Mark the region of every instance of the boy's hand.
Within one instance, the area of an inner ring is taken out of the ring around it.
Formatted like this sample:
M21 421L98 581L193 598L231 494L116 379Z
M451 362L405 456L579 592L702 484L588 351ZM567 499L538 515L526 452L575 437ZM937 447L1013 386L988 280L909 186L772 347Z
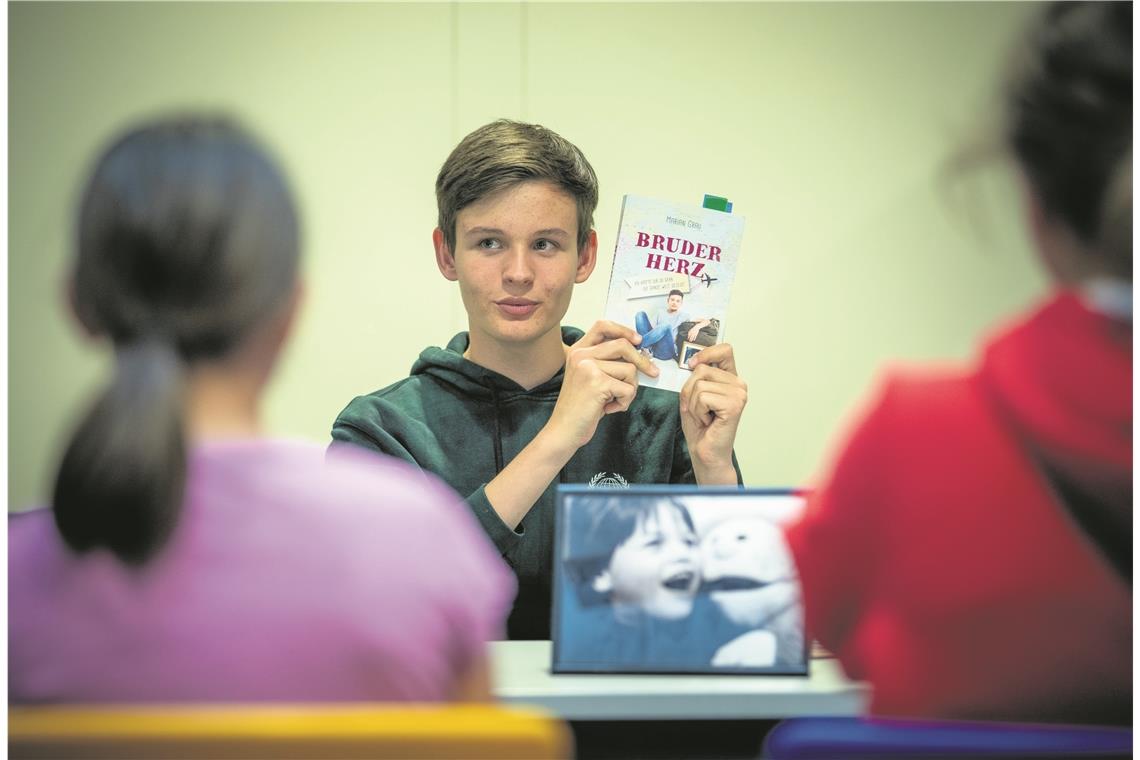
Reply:
M582 339L566 350L565 373L560 393L550 420L510 463L485 486L485 496L507 526L516 528L558 473L578 449L593 437L600 419L606 414L626 410L637 393L637 374L639 370L655 376L660 372L649 358L636 349L642 338L635 330L615 323L602 321L595 323Z
M642 337L631 328L608 321L599 321L594 324L581 339L568 349L563 384L553 413L543 432L552 437L556 444L566 448L570 455L593 437L598 423L604 415L626 410L635 398L638 386L637 371L656 376L660 373L650 358L636 348Z
M732 346L726 342L700 350L688 363L694 372L680 392L680 408L682 428L687 442L697 482L703 485L737 485L737 476L731 460L732 450L740 418L747 401L747 384L737 376Z

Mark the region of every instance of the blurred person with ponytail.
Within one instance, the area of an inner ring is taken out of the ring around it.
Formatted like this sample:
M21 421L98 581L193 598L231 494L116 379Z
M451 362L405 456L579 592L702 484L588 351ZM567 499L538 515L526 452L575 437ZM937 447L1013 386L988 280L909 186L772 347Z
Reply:
M83 191L78 216L70 291L73 310L85 330L114 349L113 376L76 428L59 465L50 507L9 518L9 701L16 703L70 702L396 700L486 699L489 695L485 640L500 636L514 590L512 577L459 498L437 480L391 458L354 450L325 461L323 445L262 437L258 404L298 309L300 229L294 202L281 172L254 139L225 119L186 117L154 121L126 132L101 154Z
M1062 3L1045 6L1015 58L1005 90L1002 142L1024 181L1028 226L1041 261L1056 285L1042 303L993 331L970 369L894 371L885 379L789 537L803 583L808 629L838 657L849 676L871 682L873 714L1036 721L1132 723L1132 3Z

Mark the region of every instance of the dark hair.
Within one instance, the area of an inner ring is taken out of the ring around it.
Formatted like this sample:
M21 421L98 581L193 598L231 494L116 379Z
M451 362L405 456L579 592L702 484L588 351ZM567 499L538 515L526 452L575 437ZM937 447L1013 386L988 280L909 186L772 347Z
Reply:
M591 581L609 566L614 551L632 536L638 526L651 518L660 506L667 505L677 510L688 528L695 533L695 527L687 507L676 499L665 496L601 496L588 495L575 497L571 507L564 563L569 576L575 581L575 587L584 607L605 601L592 590Z
M92 334L109 338L117 353L113 379L79 425L64 454L55 483L52 505L56 524L64 540L76 553L103 547L128 563L143 563L166 541L178 518L186 471L183 383L187 363L223 357L287 298L295 283L299 248L298 220L292 198L281 172L251 137L227 120L189 117L163 120L136 127L117 139L100 156L82 194L78 217L73 300L78 318Z
M676 295L684 298L684 293L678 289L674 289L669 291L667 297L672 297L670 296Z
M573 198L577 208L577 243L579 250L585 246L593 225L593 213L598 203L598 182L595 172L581 151L573 144L556 133L540 125L500 119L477 129L466 136L449 155L441 168L436 181L438 224L450 249L455 249L457 215L462 209L484 198L528 180L546 180L552 182Z
M1132 4L1128 2L1063 2L1046 6L1014 59L1004 95L1005 111L1004 138L1049 218L1062 222L1115 276L1132 277L1131 183L1132 119Z

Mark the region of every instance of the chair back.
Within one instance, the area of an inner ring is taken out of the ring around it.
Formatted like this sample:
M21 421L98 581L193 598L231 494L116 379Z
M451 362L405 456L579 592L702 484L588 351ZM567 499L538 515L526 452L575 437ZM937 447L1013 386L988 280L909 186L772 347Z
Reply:
M818 717L788 719L775 726L765 739L763 757L772 760L861 760L865 758L1016 758L1020 760L1055 760L1059 758L1132 758L1132 732L1130 728L987 722Z
M236 705L88 706L15 707L9 709L9 758L16 760L40 759L125 760L256 760L323 759L354 760L443 758L568 760L572 755L572 738L566 723L536 710L483 704L439 705L343 704L313 705Z

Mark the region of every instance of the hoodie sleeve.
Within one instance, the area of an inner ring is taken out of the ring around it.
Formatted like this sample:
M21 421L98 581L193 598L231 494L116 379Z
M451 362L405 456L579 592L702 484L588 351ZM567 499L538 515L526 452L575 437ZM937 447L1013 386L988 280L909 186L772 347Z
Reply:
M332 441L329 447L329 453L335 450L342 444L350 444L399 458L418 466L418 464L408 451L397 442L395 438L382 429L374 426L368 426L368 429L349 420L342 414L334 423L331 433Z
M345 444L358 446L406 461L422 469L421 464L405 446L386 430L378 426L364 426L348 419L342 414L333 425L330 452ZM521 527L517 532L506 525L490 503L485 493L485 486L481 486L471 494L462 494L469 508L501 554L506 557L519 545L524 533Z
M514 530L507 526L490 503L485 493L485 486L480 486L475 492L466 497L466 502L500 553L507 559L523 538L524 532L520 525L519 530Z

